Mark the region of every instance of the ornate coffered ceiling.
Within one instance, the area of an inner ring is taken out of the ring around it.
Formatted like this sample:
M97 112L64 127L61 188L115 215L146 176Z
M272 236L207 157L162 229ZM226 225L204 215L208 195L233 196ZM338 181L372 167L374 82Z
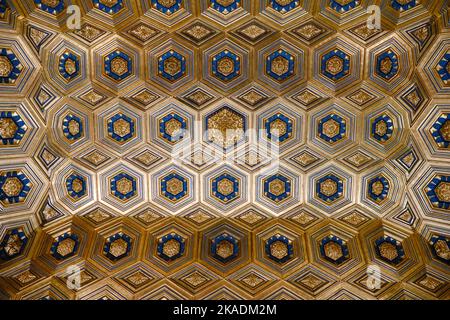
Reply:
M448 1L432 0L198 0L0 0L0 298L10 299L448 299L450 276L450 14ZM81 30L68 30L66 8L76 4L82 12ZM367 28L367 6L381 6L382 30ZM367 267L379 270L379 286L368 286L375 275L367 273ZM79 287L68 286L76 269L81 270Z

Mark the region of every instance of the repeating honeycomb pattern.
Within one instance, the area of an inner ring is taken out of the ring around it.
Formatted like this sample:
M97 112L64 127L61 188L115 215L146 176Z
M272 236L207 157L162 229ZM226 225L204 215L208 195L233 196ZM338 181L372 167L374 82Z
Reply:
M450 299L450 8L447 0L88 0L0 0L0 299ZM81 29L68 29L66 8L78 4L82 14ZM368 6L381 6L381 30L367 28ZM81 270L80 287L67 286L73 266ZM372 287L368 266L380 267L380 286Z

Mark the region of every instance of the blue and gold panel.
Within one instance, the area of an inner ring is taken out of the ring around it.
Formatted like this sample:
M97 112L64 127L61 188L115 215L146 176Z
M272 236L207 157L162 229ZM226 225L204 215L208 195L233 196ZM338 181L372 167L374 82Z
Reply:
M362 51L360 47L347 39L340 37L336 37L314 49L314 70L313 75L316 80L322 83L330 89L336 91L347 88L352 84L360 80L362 71L361 59Z
M82 167L77 164L69 163L69 164L56 167L52 174L58 186L55 191L56 196L54 199L58 206L66 208L74 213L80 212L96 200L95 193L95 189L96 183L95 174Z
M266 198L278 204L291 197L291 190L292 182L290 178L285 176L281 174L275 174L270 176L263 180L263 191Z
M450 175L441 175L433 178L428 184L425 189L426 194L433 207L450 211Z
M383 78L389 81L397 75L399 67L398 58L397 53L390 48L376 56L376 72L378 76Z
M437 67L436 68L439 75L444 85L450 85L450 53L446 53L439 62Z
M262 15L270 19L279 25L286 25L289 23L293 23L293 20L300 19L309 13L311 13L313 2L309 1L301 0L259 0L259 9Z
M383 203L388 197L389 192L390 188L389 180L387 180L384 176L380 175L381 176L377 176L372 179L368 181L367 191L368 193L367 195L368 199L379 204Z
M0 173L0 201L3 206L8 206L13 204L17 204L25 202L28 194L33 186L32 183L26 175L21 171L8 171Z
M110 191L112 195L121 201L126 202L137 195L137 185L136 178L124 172L121 172L111 178L110 183Z
M442 166L431 165L422 170L420 176L419 176L411 182L412 189L416 198L419 200L418 203L420 205L421 211L425 216L442 220L443 221L450 221L449 211L450 213L450 169L446 166Z
M6 15L6 11L10 8L9 5L6 0L1 0L0 3L0 17L2 18Z
M210 252L212 257L224 264L226 264L234 260L239 256L240 252L240 245L239 240L235 238L231 235L224 233L216 237L211 241Z
M418 3L418 1L416 0L390 0L390 3L391 7L400 12L406 11L415 7Z
M256 179L256 202L257 202L275 211L279 214L290 208L295 204L298 204L300 195L299 184L299 175L283 167L277 168L258 174L255 179Z
M171 113L162 118L159 123L159 133L161 137L170 143L175 143L183 139L185 132L187 129L187 120L181 116L175 113Z
M305 60L305 50L297 46L292 42L285 41L284 39L279 39L258 51L258 78L274 89L280 91L290 88L293 84L297 84L304 80L306 67Z
M256 114L257 118L258 140L262 143L265 141L278 147L280 152L287 150L293 146L300 146L303 142L303 134L305 127L303 123L304 114L289 104L283 102L283 103L272 104L270 103L261 108L261 112Z
M167 99L167 102L152 111L150 117L150 124L151 128L157 128L157 130L151 130L150 135L152 142L158 145L162 148L170 152L186 146L194 139L194 114L178 101L174 99Z
M188 18L191 14L191 1L187 0L139 0L141 6L144 12L144 15L156 20L161 23L167 26L171 26L184 19Z
M237 207L248 201L248 175L244 172L236 169L229 165L224 165L212 169L205 174L202 178L204 182L204 201L213 206L225 214Z
M158 171L153 174L150 179L151 181L151 196L152 201L159 205L172 215L184 208L185 209L193 203L197 198L196 189L196 179L191 172L184 168L173 165L169 165L169 166Z
M174 202L178 202L187 196L189 192L188 182L185 177L180 175L175 172L172 172L167 175L163 176L160 180L160 184L161 196L169 201Z
M369 49L369 53L368 57L370 70L369 71L369 78L375 84L387 91L393 91L405 83L411 69L408 65L408 60L412 55L410 46L399 37L394 35L378 45Z
M239 76L241 72L240 58L235 53L225 50L220 52L212 58L212 64L211 68L212 70L212 74L219 79L223 81L230 81Z
M430 131L433 138L439 149L450 149L450 113L446 113L448 114L442 114L433 125Z
M317 180L315 187L317 197L322 200L327 204L335 202L343 197L344 189L343 179L333 174L329 174Z
M144 113L141 111L123 102L120 102L114 105L106 105L99 110L96 118L98 139L101 144L113 151L122 154L129 151L131 147L135 146L143 142L144 138L143 136L144 132L143 123Z
M189 263L193 263L193 247L196 243L196 239L194 234L190 228L186 228L179 224L171 222L159 226L157 230L152 230L146 242L148 244L144 253L144 260L163 272L169 272L173 270L180 270L180 266L184 266Z
M351 66L351 63L349 55L343 51L339 49L335 49L331 51L326 53L322 57L321 66L321 70L322 74L331 80L337 81L349 74Z
M83 46L79 45L70 38L62 37L52 42L51 45L44 54L46 55L44 74L50 79L51 83L57 86L64 93L70 92L79 86L81 86L87 83L89 79L88 73L88 65L89 51ZM46 105L46 98L44 93L39 93L42 95L40 103L42 105ZM50 96L53 94L48 90L46 95Z
M159 75L168 81L173 82L178 80L186 75L186 58L179 53L173 50L170 50L161 55L158 59L158 69Z
M142 53L141 49L135 47L130 43L123 40L119 37L108 38L108 42L103 43L102 46L98 46L93 50L94 78L110 89L117 91L128 89L131 85L141 79L142 75L140 71Z
M300 2L297 0L269 0L270 6L273 9L278 12L283 13L288 12L296 8L300 5Z
M122 144L126 143L131 140L136 136L135 120L122 113L117 113L107 120L108 132L109 137L117 142L117 143Z
M292 259L294 253L292 240L283 235L277 234L266 240L265 247L265 252L268 257L278 263L284 263L291 259Z
M375 248L377 256L383 260L391 264L397 265L405 258L405 254L401 243L393 238L389 236L383 236L375 241Z
M83 138L85 132L84 119L75 114L68 113L63 119L62 124L62 131L64 136L68 141L71 144Z
M427 109L428 111L421 115L414 127L413 134L420 142L424 150L434 158L442 161L446 161L450 152L450 104L439 104L431 103Z
M22 72L23 66L20 61L12 50L7 48L0 48L0 84L14 84Z
M231 13L235 10L239 8L241 5L242 0L210 0L211 6L214 10L216 10L221 13L227 15L225 14Z
M66 179L66 189L69 196L70 197L75 201L76 201L82 198L87 195L87 184L86 177L83 176L79 174L73 173Z
M36 7L43 11L51 14L56 15L60 13L65 9L65 5L64 0L34 0Z
M222 202L227 203L238 198L240 193L240 186L239 179L231 175L225 173L218 176L212 180L212 196Z
M362 185L361 200L369 209L374 211L381 215L386 214L386 209L398 206L398 201L402 198L403 194L399 192L399 188L404 182L404 176L400 175L389 166L387 165L378 168L374 171L363 176L361 183Z
M359 0L330 0L330 7L339 13L346 13L350 11L361 4Z
M293 56L289 52L279 49L281 50L276 51L272 53L267 56L265 66L265 70L266 74L275 80L281 82L294 74L295 70L295 61Z
M353 196L351 192L353 185L354 178L353 175L334 165L330 165L312 173L308 179L309 186L308 188L307 201L316 208L321 210L327 215L332 214L345 207L353 201Z
M202 262L209 269L215 270L224 274L228 275L240 268L245 264L249 263L249 233L227 222L223 223L220 223L208 228L201 233L201 245L202 249L200 253L200 258Z
M91 142L92 134L92 120L90 110L84 106L70 99L67 103L60 104L55 105L55 108L50 109L48 114L51 124L49 128L51 131L51 137L57 142L56 144L58 149L62 149L64 154L71 153L80 148L84 147Z
M343 299L447 299L450 261L450 9L446 1L425 0L0 0L0 299ZM81 269L81 290L65 289L65 267L77 264ZM77 4L83 17L80 28L68 31L66 8ZM382 29L371 28L366 19L379 8L382 13ZM380 288L368 286L378 272L370 273L374 265L380 267Z
M319 138L328 143L333 144L342 140L347 136L347 125L345 120L340 116L336 114L329 114L319 120L317 128L317 133Z
M234 88L248 79L249 59L249 50L242 46L227 39L209 48L203 54L203 78L221 90L228 90Z
M150 0L152 7L164 14L169 16L173 14L182 8L184 0Z
M184 255L185 251L185 239L181 236L176 233L170 233L158 239L157 252L159 257L169 262L177 259Z
M108 14L116 14L123 8L124 4L123 5L123 0L92 0L93 5L98 9Z
M174 90L189 82L194 80L194 52L190 47L181 45L177 42L171 39L161 44L157 47L147 51L147 64L148 76L150 80L160 85L170 91Z
M80 75L80 59L77 55L72 52L68 50L67 50L60 56L59 61L59 73L65 80L69 82L73 79Z
M393 122L389 115L383 114L373 120L371 126L371 133L372 137L382 143L384 143L389 140L392 136L394 128Z
M202 14L217 23L219 23L224 26L227 26L235 21L239 20L246 16L250 14L250 6L251 0L200 0L200 5L202 12Z
M10 260L15 258L22 254L29 240L22 228L16 228L7 231L4 235L0 244L0 258L3 260Z
M329 23L336 24L342 27L347 24L356 21L360 18L365 16L367 12L367 8L372 5L377 3L373 0L317 0L319 3L320 13L319 11L320 16L325 18ZM360 24L353 24L354 28L361 28L360 31L363 35L362 37L366 37L368 38L379 32L365 29L365 22Z
M293 128L292 124L292 120L282 114L279 113L272 116L265 121L266 136L269 140L273 140L277 141L281 143L288 139L292 136Z
M53 257L58 260L64 260L75 255L77 253L79 246L79 240L78 235L67 232L57 237L50 248L50 252Z
M117 49L116 51L109 53L104 59L104 73L111 78L116 81L121 81L133 74L133 61L131 57L126 53Z
M29 48L22 38L17 38L14 33L10 33L8 32L3 32L0 38L0 90L5 97L11 94L17 95L24 98L25 92L30 93L36 88L30 88L36 86L35 80L41 74L40 70L39 61L34 52L29 51ZM0 28L1 30L3 25L0 16Z
M340 152L344 149L355 144L356 117L358 112L348 107L344 108L337 104L333 104L325 108L322 108L320 111L313 113L310 119L309 133L309 137L314 145L327 152L333 154Z
M120 232L111 236L106 239L103 248L103 254L109 259L114 262L118 261L129 255L132 247L132 239L126 233Z
M128 212L134 209L147 199L148 188L146 184L146 175L132 165L118 162L113 166L100 173L100 187L101 189L100 200L105 203L114 207L121 212Z
M399 144L403 143L409 131L405 127L407 116L403 109L399 108L392 103L384 105L381 109L377 107L371 112L366 114L364 118L365 131L364 136L364 143L373 147L380 151L380 155L387 157L393 152L398 149Z
M283 223L285 221L279 220L280 223L276 223L272 225L257 229L255 237L256 253L256 258L259 263L261 263L270 268L271 272L278 275L289 274L294 270L302 268L304 265L306 251L305 253L306 246L303 237L302 231L293 228Z
M431 83L433 91L439 94L450 94L450 39L446 36L440 35L429 49L427 53L419 63L418 72L426 78Z
M12 146L19 145L28 129L27 125L25 123L22 118L17 112L9 111L0 111L0 140L1 142L0 147L4 146L7 147Z
M420 20L419 16L426 14L430 15L433 10L434 2L432 1L408 0L386 0L380 2L380 8L389 23L397 25L404 25L408 23L413 26L418 24L413 24Z
M436 258L448 265L450 265L450 239L447 237L440 235L433 235L430 240L429 244L431 247L432 251Z
M346 241L343 240L333 235L331 235L321 240L320 245L320 252L322 257L335 264L339 265L343 263L348 260L350 256Z

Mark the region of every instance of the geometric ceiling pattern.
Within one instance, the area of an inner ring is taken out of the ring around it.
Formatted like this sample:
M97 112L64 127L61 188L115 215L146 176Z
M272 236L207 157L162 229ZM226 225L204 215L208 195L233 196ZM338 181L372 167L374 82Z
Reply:
M0 299L450 299L450 9L447 1L417 0L199 0L0 0ZM81 12L81 29L68 29L66 9L76 4ZM370 29L367 24L369 5L381 6L381 29Z

